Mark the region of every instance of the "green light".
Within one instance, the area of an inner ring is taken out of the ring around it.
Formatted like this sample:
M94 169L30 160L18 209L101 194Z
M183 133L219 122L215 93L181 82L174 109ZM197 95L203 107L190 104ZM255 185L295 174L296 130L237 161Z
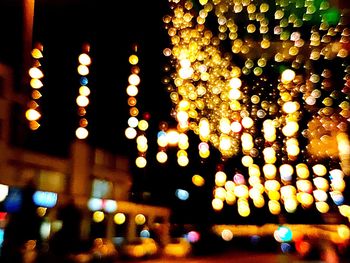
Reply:
M340 17L340 13L338 9L334 8L330 8L324 13L323 17L326 22L330 25L336 25L339 21Z

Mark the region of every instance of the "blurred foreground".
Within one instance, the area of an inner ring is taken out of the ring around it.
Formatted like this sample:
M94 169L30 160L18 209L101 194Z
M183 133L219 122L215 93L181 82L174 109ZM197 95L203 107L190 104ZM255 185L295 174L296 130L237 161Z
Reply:
M113 244L110 240L99 238L95 239L92 244L85 244L85 248L81 246L81 250L74 253L60 254L50 250L48 247L43 246L39 254L35 247L35 241L28 241L22 251L22 261L15 261L15 259L10 262L37 263L65 263L93 263L102 262L106 263L123 262L186 262L190 263L203 262L240 262L240 263L257 261L266 262L281 262L285 263L294 262L311 262L342 263L349 262L350 256L350 251L349 246L344 247L340 247L322 239L316 240L308 240L304 239L297 243L293 242L278 243L273 238L252 236L253 237L236 237L229 242L224 241L216 235L209 234L195 243L190 243L183 238L173 239L166 247L161 247L151 238L139 238L134 241L119 245Z

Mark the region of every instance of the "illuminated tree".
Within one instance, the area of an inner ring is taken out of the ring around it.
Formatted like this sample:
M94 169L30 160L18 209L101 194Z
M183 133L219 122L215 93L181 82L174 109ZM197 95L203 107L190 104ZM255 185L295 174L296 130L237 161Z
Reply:
M350 68L348 61L350 29L346 26L344 16L326 0L281 0L277 1L237 0L212 0L186 1L174 0L170 2L171 14L164 16L163 21L169 37L169 46L162 51L170 63L164 67L165 75L163 81L173 104L172 116L178 121L177 130L182 133L193 132L204 143L220 153L224 163L235 162L236 172L223 176L224 168L217 171L212 205L215 210L222 210L224 203L237 205L239 214L244 217L250 214L250 201L258 208L267 206L272 214L277 215L283 210L291 214L300 206L304 209L315 207L321 213L326 213L334 207L344 216L350 219L350 207L344 194L350 173L350 143L349 138L350 96ZM207 158L209 149L205 146L206 154L203 158Z

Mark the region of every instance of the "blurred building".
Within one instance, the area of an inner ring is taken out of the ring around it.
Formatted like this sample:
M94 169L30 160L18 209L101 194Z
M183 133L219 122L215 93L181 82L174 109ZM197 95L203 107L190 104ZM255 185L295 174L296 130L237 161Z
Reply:
M17 134L26 129L23 122L23 105L25 105L26 98L24 94L19 94L14 91L12 68L0 63L0 184L10 187L8 198L11 193L11 188L21 189L30 181L34 182L38 191L55 194L57 198L52 204L52 195L48 195L51 199L43 216L54 226L57 219L57 210L66 204L69 200L73 199L75 204L83 211L82 238L107 237L111 239L115 237L125 238L130 240L138 236L143 229L162 229L162 231L156 231L161 242L167 242L170 212L168 208L137 204L128 201L129 193L132 181L127 157L114 155L104 150L91 147L85 141L77 140L72 143L68 158L53 156L33 151L20 147L18 142L22 137ZM134 220L138 216L144 216L144 220ZM3 212L7 212L3 205ZM5 197L2 203L7 202ZM46 201L42 199L44 206ZM99 212L97 217L95 212ZM14 132L13 128L18 131Z

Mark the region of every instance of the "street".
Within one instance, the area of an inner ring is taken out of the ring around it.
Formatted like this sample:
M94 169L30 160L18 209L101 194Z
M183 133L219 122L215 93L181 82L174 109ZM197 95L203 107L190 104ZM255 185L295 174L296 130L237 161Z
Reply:
M228 252L215 255L205 256L199 256L188 258L178 259L180 258L166 258L131 261L129 262L148 263L173 263L177 262L190 263L197 263L204 262L209 263L213 262L218 263L228 263L232 262L239 263L250 263L254 262L269 263L301 263L305 262L319 263L323 262L328 263L334 262L335 263L342 261L326 261L311 259L309 260L301 259L294 255L290 254L285 254L268 252L264 253L260 252L240 252L234 251L232 252Z

